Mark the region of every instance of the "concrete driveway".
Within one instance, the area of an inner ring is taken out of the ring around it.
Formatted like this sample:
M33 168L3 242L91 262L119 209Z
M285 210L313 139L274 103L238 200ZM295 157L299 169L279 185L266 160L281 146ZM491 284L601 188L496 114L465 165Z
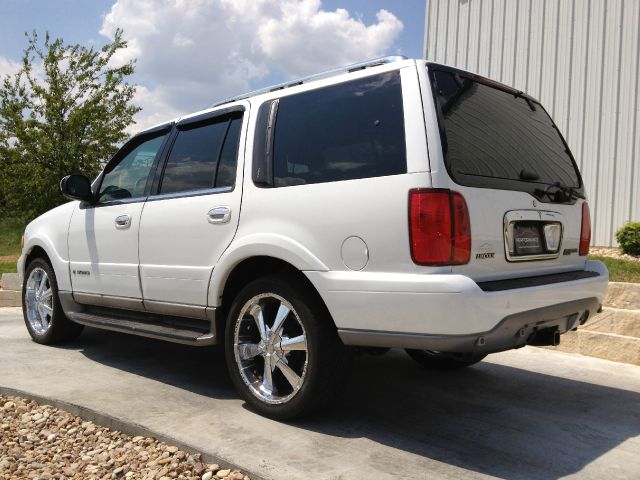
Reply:
M338 406L313 419L286 424L268 420L250 412L236 394L227 375L219 348L192 348L87 328L77 342L63 347L44 347L31 342L23 325L20 309L0 309L0 387L9 387L87 407L167 435L263 477L280 479L443 478L469 479L496 477L515 479L554 479L562 477L589 479L640 478L640 367L532 348L498 354L468 370L446 374L425 371L399 350L380 357L358 357L350 386Z

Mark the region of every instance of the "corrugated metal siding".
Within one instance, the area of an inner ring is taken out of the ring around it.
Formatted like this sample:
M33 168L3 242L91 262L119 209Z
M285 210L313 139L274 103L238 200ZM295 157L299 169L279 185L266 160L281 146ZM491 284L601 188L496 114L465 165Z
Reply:
M593 245L615 245L615 231L628 220L640 220L640 6L640 0L428 0L425 52L428 60L455 66L487 76L528 92L543 103L565 136L580 167L592 210Z

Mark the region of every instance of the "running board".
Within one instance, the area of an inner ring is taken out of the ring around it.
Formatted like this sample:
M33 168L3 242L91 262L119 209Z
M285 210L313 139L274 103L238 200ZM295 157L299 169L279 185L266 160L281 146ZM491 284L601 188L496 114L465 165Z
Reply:
M218 340L216 335L215 320L214 316L207 322L184 318L127 311L122 310L86 308L82 311L66 311L66 316L71 320L79 324L102 329L141 336L194 346L205 346L217 344Z

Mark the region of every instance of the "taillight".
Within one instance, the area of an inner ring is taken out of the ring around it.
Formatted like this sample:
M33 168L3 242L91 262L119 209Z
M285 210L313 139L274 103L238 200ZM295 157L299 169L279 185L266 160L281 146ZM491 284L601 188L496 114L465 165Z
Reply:
M581 229L579 249L579 255L584 256L588 254L590 245L591 236L591 232L590 211L587 202L583 202L582 207L582 216Z
M422 265L454 265L465 264L469 262L471 245L470 220L467 206L463 196L459 193L444 189L412 189L409 193L409 227L411 255L414 263Z

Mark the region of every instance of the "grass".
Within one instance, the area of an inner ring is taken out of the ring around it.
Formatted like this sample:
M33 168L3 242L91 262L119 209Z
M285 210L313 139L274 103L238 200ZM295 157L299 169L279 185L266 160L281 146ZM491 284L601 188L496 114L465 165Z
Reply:
M8 262L2 262L4 263L0 263L0 276L4 273L16 273L17 271L17 266L16 262L12 262L6 263Z
M13 219L2 219L0 222L0 257L13 256L19 255L21 250L20 242L25 226L24 222ZM0 275L3 273L13 273L17 271L16 261L12 259L10 260L0 260Z
M609 271L609 281L620 282L640 283L640 262L633 262L610 257L601 256L597 256L589 256L590 259L602 261L607 267Z

